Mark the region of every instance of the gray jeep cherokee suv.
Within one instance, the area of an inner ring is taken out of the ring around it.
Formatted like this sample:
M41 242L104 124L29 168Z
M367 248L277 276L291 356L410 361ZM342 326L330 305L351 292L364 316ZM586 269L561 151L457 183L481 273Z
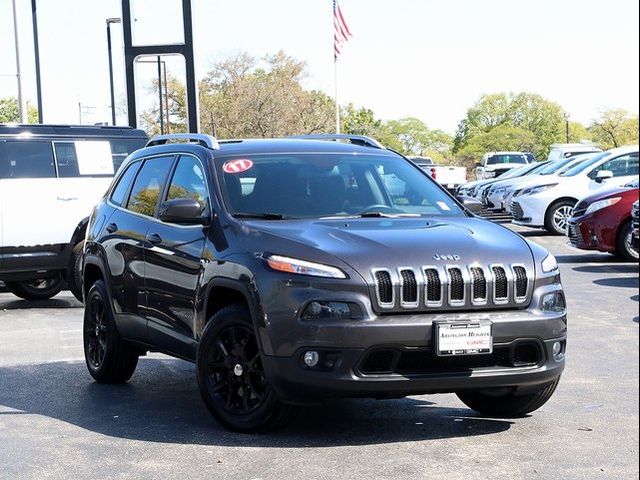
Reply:
M402 397L408 395L455 392L466 405L484 414L518 416L539 408L553 395L563 369L567 326L565 301L556 260L547 251L504 227L475 217L411 161L367 138L329 135L294 139L219 141L204 135L158 136L126 160L106 195L92 213L86 239L84 261L84 343L88 370L98 382L125 382L132 376L140 356L149 351L160 351L195 363L202 397L213 415L227 427L240 431L265 430L284 418L291 404L316 403L328 397Z

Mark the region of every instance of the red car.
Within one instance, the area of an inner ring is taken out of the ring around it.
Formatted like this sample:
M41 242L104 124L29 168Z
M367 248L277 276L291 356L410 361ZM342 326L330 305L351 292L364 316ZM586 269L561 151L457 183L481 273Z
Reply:
M612 253L629 260L638 260L639 254L632 241L632 223L631 214L633 203L639 200L638 180L625 186L601 191L584 198L576 204L572 216L569 220L568 236L572 245L578 248L586 250L595 250Z

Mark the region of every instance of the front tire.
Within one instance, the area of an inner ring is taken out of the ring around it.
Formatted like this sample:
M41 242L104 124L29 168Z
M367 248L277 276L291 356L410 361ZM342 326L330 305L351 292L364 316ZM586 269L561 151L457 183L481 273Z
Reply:
M521 417L538 409L544 405L551 397L555 391L561 377L559 377L536 392L520 395L514 392L493 394L488 391L481 391L461 392L457 393L458 398L466 405L473 410L485 415L500 417Z
M251 316L246 306L235 304L226 307L217 312L208 322L199 345L197 357L197 378L202 397L211 414L222 424L232 430L243 432L262 432L275 427L282 421L288 412L288 408L280 402L266 378Z
M632 226L631 221L627 221L620 227L616 240L616 254L625 260L630 261L638 261L640 257L639 252L632 247Z
M58 294L63 288L65 283L60 273L53 276L45 278L18 282L6 282L6 288L15 295L26 300L34 300L32 301L45 300L51 298Z
M83 330L84 350L87 367L91 376L99 383L113 384L127 382L133 374L138 363L139 353L124 341L119 335L110 304L107 290L103 280L98 280L90 289L86 298Z
M545 218L545 228L551 233L555 235L566 235L568 228L568 221L572 214L576 202L571 200L561 200L551 205L548 209Z

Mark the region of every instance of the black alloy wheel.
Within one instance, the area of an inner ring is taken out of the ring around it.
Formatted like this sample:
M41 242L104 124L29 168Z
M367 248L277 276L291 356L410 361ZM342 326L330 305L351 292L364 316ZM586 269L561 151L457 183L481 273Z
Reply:
M197 376L202 397L211 413L220 423L233 430L245 432L258 432L268 430L279 425L289 410L287 406L282 404L271 387L264 369L256 335L249 311L246 306L237 304L225 307L216 313L208 322L199 345L197 363Z
M65 283L60 272L48 277L18 282L6 282L7 289L17 296L26 300L45 300L55 296L63 289Z

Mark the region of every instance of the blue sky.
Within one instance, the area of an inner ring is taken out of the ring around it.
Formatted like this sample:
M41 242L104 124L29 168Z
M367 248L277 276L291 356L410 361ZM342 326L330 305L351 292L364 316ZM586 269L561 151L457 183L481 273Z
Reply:
M372 108L379 117L389 119L412 115L426 121L431 127L453 132L469 106L483 93L524 90L539 93L561 104L573 119L587 123L605 108L625 108L637 114L639 99L639 33L637 0L388 0L340 0L353 37L344 49L339 65L341 101ZM307 87L333 93L332 21L331 0L193 0L197 74L204 75L214 61L243 50L257 56L281 50L308 63ZM78 101L85 105L84 122L108 121L109 96L105 26L105 17L120 17L119 0L38 0L45 122L78 123ZM175 38L179 27L172 4L178 0L131 0L140 6L153 5L153 14L139 14L142 35L146 24ZM20 12L23 70L28 100L35 104L35 86L29 0L17 0ZM10 0L0 0L0 75L12 74L15 70ZM117 96L124 94L120 27L114 27ZM15 78L0 76L0 96L16 95Z

